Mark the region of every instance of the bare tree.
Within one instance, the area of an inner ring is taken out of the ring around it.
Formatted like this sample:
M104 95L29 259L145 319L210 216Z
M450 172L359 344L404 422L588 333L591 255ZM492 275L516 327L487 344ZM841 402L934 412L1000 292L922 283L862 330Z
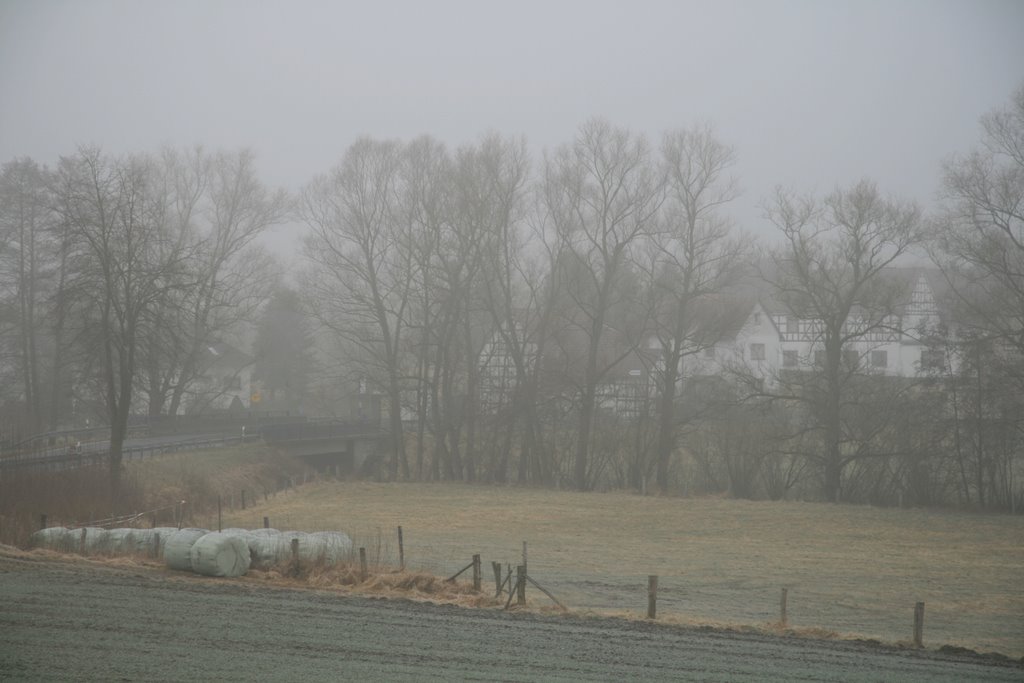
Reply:
M160 189L153 160L145 157L110 158L93 149L82 149L75 156L61 159L62 171L73 180L68 186L74 194L67 203L74 236L82 246L90 264L82 270L79 288L90 309L87 333L100 360L100 380L110 426L110 472L112 493L115 497L119 490L122 451L131 410L140 344L146 333L147 315L163 298L168 290L186 286L181 277L191 253L181 248L182 241L168 220L167 198Z
M580 265L566 289L576 306L577 325L585 337L586 347L580 382L579 421L576 440L573 482L576 489L589 489L588 460L599 383L632 349L602 359L600 352L605 339L609 312L615 303L633 249L642 238L651 232L661 200L661 182L651 162L649 148L644 138L595 118L582 126L574 143L559 149L546 165L544 194L547 205L559 232Z
M54 219L48 187L48 171L30 159L24 158L5 163L0 171L0 292L4 305L11 307L9 319L0 324L0 329L14 338L16 364L19 369L21 392L24 398L26 425L32 433L40 431L45 419L44 359L43 340L48 294L46 280L52 267L55 253L52 229Z
M450 471L451 466L446 455L447 433L438 414L440 399L439 389L441 369L439 332L445 312L444 297L436 280L436 263L449 216L448 202L451 161L445 146L428 136L421 136L405 147L403 154L400 212L403 228L399 243L404 250L413 275L411 299L407 315L406 352L414 358L416 366L411 373L415 377L414 408L416 416L415 477L422 480L427 474L425 460L428 429L444 436L440 445L435 442L429 467L429 477L439 479L443 460Z
M403 388L402 351L414 274L408 250L400 247L404 236L399 221L399 186L403 147L396 142L362 138L347 149L341 163L325 176L318 177L303 192L301 212L312 232L305 244L305 253L314 267L305 282L318 320L349 344L352 351L362 357L371 376L383 390L388 402L389 424L393 440L388 468L392 478L409 476L402 424L402 392Z
M851 412L857 409L852 394L862 379L856 359L850 360L850 350L859 357L855 344L870 340L873 336L897 334L893 323L901 290L880 274L923 238L918 207L882 197L873 183L863 180L849 189L837 189L820 204L811 198L799 198L780 190L767 207L767 216L781 232L785 244L775 254L775 271L765 276L790 316L806 322L809 340L821 353L819 366L806 372L788 374L779 378L788 396L804 403L812 420L812 428L821 434L821 451L807 454L821 471L823 498L836 502L840 500L843 470L850 462L871 452L862 448L850 448L851 435L847 430L853 421Z
M657 485L660 492L667 493L670 461L676 445L679 415L676 397L684 359L714 344L719 335L712 317L700 313L701 300L720 293L736 280L746 252L743 241L729 238L730 224L720 213L721 208L738 195L736 181L725 175L735 162L733 150L716 139L711 128L704 126L670 132L663 137L662 150L667 192L662 229L655 235L653 257L647 272L655 301L654 329L661 352L661 370L658 374L657 440L655 450Z
M954 412L954 441L963 497L970 503L972 488L978 505L1002 504L1013 510L1016 504L1014 479L1020 476L1019 442L1024 438L1024 422L1020 417L1019 395L1024 388L1024 84L1014 92L1008 105L986 114L981 120L982 134L981 145L966 155L954 155L944 164L943 207L933 223L933 255L945 274L957 304L958 343L946 350L948 357L960 358L959 368L951 368L950 395Z
M966 327L974 327L974 337L994 337L1024 353L1024 84L1014 94L1008 107L991 112L982 118L982 146L967 155L955 155L945 164L944 191L944 210L935 223L935 236L939 250L937 256L957 294L970 314L961 323Z
M168 412L175 415L189 385L205 371L203 350L210 344L231 333L240 324L252 320L258 307L266 301L278 274L271 258L254 241L270 227L284 221L290 209L288 197L283 190L271 191L257 179L252 151L244 150L236 153L219 152L210 161L210 175L207 185L207 201L202 207L208 227L195 233L195 251L200 256L192 261L189 277L194 284L185 290L184 306L189 332Z

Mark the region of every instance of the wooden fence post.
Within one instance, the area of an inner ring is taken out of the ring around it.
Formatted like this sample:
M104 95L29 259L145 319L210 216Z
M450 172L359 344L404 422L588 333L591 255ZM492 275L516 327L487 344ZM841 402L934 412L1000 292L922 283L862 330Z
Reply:
M475 591L480 592L481 588L481 558L479 554L475 554L472 559L473 561L473 587Z
M527 574L527 541L522 542L523 547L522 554L522 561L523 571L524 575Z
M153 535L153 553L152 551L153 558L159 558L160 542L160 533L156 531Z
M398 539L399 555L400 565L400 569L404 571L405 567L404 549L403 536L403 530L401 526L398 526L397 529Z
M222 531L222 502L221 497L222 496L218 495L217 506L218 532Z
M47 515L45 514L41 514L40 517L40 529L46 529L47 527Z
M502 572L501 563L492 561L492 569L495 575L496 591L495 597L500 596L502 591Z
M365 581L367 577L367 567L366 552L365 547L360 547L359 549L361 580Z
M263 520L263 528L265 529L269 529L269 517L264 515Z
M516 576L517 578L516 585L517 605L526 605L526 565L518 565L516 571Z
M784 629L788 623L787 607L788 589L784 587L781 589L780 608L780 624Z
M658 575L648 575L648 603L647 618L652 619L656 619L656 603L657 599Z
M87 531L85 527L81 528L80 545L80 554L85 556L86 552L86 539Z
M913 636L914 646L918 648L923 648L923 632L924 610L924 602L918 602L915 604L914 617L914 627Z
M299 539L294 537L291 541L291 545L292 565L293 563L292 571L297 573L299 568Z

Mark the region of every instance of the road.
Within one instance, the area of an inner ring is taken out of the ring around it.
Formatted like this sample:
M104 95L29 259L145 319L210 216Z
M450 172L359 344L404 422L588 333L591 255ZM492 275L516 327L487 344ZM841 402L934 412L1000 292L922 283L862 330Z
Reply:
M101 565L0 551L0 680L170 680L323 681L354 680L618 681L633 680L767 681L1024 681L1024 669L1001 662L929 652L904 651L857 643L784 638L613 620L572 618L346 596L331 592L270 587L255 579L213 580L151 567Z

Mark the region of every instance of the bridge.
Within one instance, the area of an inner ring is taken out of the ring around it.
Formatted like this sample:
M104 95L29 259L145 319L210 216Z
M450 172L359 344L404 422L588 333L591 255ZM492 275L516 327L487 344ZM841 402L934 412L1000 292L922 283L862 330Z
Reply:
M268 425L260 428L260 435L265 443L284 455L300 458L312 466L318 468L338 468L342 471L351 474L366 473L374 464L380 451L391 435L372 420L357 420L322 422L299 422Z
M136 435L125 441L122 457L125 462L166 453L249 443L260 440L284 456L300 458L316 469L335 469L353 475L363 473L375 463L378 452L389 438L389 433L381 429L379 420L363 418L351 420L309 420L303 417L290 416L254 423L250 421L230 426L228 432L222 424L215 433L195 433L203 431L201 423L190 424L188 420L175 420L173 430L162 424L150 425L148 429L134 429ZM81 431L60 433L61 438L67 445L52 446L43 444L55 441L51 433L32 440L39 443L38 447L21 449L0 455L0 472L27 469L59 470L103 463L109 458L109 442L102 440L75 442L78 437L89 437ZM103 432L94 429L93 437Z

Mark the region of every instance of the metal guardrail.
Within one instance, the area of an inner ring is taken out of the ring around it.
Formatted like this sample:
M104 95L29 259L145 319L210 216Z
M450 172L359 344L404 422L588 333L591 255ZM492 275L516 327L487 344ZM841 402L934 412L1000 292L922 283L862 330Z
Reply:
M32 457L17 457L0 459L0 471L5 470L37 468L56 469L70 469L87 465L94 465L109 459L110 449L88 451L79 453L66 452ZM122 463L168 453L239 444L243 442L242 437L234 436L171 442L122 449Z

